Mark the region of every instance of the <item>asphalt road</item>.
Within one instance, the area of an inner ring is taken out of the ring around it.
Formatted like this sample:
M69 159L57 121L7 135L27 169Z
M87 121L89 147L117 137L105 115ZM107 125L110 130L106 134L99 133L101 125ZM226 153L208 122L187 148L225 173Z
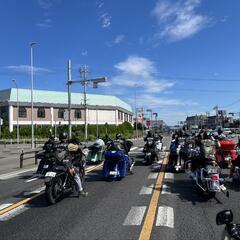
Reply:
M92 171L87 177L86 188L90 195L85 198L77 198L70 196L53 206L48 206L43 194L23 206L9 217L2 218L0 213L0 238L4 240L15 239L22 239L26 240L31 239L84 239L92 240L113 239L138 239L145 230L146 223L150 223L149 218L153 217L154 221L151 230L151 235L150 239L166 240L185 240L189 239L200 240L220 240L222 235L222 231L224 227L216 225L215 220L217 212L226 208L232 208L235 220L240 222L239 207L239 193L240 187L231 185L231 182L225 182L230 194L230 199L220 193L213 199L208 199L199 192L185 173L165 173L161 194L158 190L157 185L162 172L159 172L160 165L155 165L155 168L141 165L142 158L141 149L143 142L137 142L134 149L132 150L131 155L136 161L136 165L134 169L134 174L128 176L121 181L107 182L102 180L101 173L101 169ZM19 200L23 198L22 193L39 187L41 183L37 181L26 183L25 181L29 176L23 175L17 178L0 181L0 205L14 199L18 196ZM160 197L156 203L156 211L154 214L151 207L154 202L154 196L160 193ZM165 138L165 146L169 145L169 139ZM224 170L226 174L228 170Z

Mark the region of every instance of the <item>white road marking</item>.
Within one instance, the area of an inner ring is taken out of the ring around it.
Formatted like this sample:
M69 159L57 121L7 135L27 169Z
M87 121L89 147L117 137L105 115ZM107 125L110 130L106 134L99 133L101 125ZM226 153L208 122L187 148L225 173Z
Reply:
M148 186L143 186L141 189L139 193L141 195L148 195L152 194L153 188L154 190L154 184L152 184Z
M171 190L170 187L165 184L163 184L161 194L171 194Z
M156 226L163 226L171 228L174 228L174 212L172 207L162 206L158 208L158 213L156 221Z
M24 196L28 196L33 194L37 194L45 190L46 187L44 186L41 187L33 191L29 192L25 192L24 195Z
M163 146L162 150L163 149L164 152L166 150L166 146Z
M138 226L142 224L142 221L144 217L145 212L147 207L145 206L139 206L135 207L132 207L127 216L123 224L125 226Z
M40 176L32 178L31 178L25 181L27 183L34 181L40 178Z
M157 179L158 175L158 173L150 173L148 177L148 179Z
M172 173L165 173L164 179L168 180L169 179L173 180L174 178L174 174Z
M133 151L139 148L137 147L133 147L129 150L132 151Z
M6 204L1 204L0 206L0 210L2 210L12 205L14 203L4 203Z
M12 210L1 215L0 216L0 221L5 221L9 220L14 217L20 214L29 209L26 205L22 205Z
M17 171L5 174L0 175L0 180L5 180L13 178L18 176L23 173L25 173L31 171L36 171L37 168L35 166L34 168L22 170Z

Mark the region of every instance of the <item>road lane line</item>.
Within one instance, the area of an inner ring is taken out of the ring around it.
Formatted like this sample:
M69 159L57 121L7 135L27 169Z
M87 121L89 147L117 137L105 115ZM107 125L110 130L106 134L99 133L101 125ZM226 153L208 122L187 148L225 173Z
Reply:
M152 184L148 186L143 186L140 191L139 194L140 195L151 195L154 188L154 184Z
M34 181L40 178L40 176L32 178L29 178L31 179L24 181L27 183Z
M0 206L0 210L4 209L12 205L14 203L4 203L6 204L1 204Z
M166 226L164 227L174 228L174 212L172 207L162 206L161 206L158 208L158 212L156 222L156 226Z
M30 192L26 192L22 195L27 196L28 196L39 193L45 190L45 186L44 186L42 187L41 187L35 190Z
M139 237L139 240L149 240L151 236L153 226L156 213L159 199L160 193L164 179L164 175L166 166L168 162L168 153L166 153L161 170L161 171L158 177L155 185L155 189L152 196L148 211Z
M12 209L12 210L1 215L0 216L0 221L5 221L9 220L14 217L20 214L29 209L25 204L23 205L16 207L18 208Z
M128 214L125 220L124 221L123 225L126 226L138 226L142 224L142 221L144 217L145 212L147 207L145 206L133 206L135 207L131 207L131 209Z
M42 195L44 193L42 192L41 192L31 197L29 197L25 199L23 199L23 200L11 205L11 206L5 208L1 210L0 211L0 217L4 214L20 206L25 204ZM85 172L88 173L96 169L101 167L104 164L102 163L98 165L97 165L90 169Z
M164 179L167 180L169 179L172 180L174 179L174 174L172 173L165 173L165 175Z
M23 173L25 173L30 171L34 171L38 168L35 167L34 168L22 170L20 170L13 172L5 174L0 175L0 180L5 180L13 178L18 176Z
M158 173L150 173L148 177L148 179L157 179L158 175Z

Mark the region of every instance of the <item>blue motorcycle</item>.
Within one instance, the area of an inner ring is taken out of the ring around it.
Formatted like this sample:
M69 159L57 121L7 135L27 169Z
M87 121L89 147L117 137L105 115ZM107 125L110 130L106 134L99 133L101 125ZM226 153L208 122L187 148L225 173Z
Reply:
M126 176L128 170L131 174L132 172L132 168L134 164L132 161L123 149L122 150L118 143L113 141L107 146L104 157L106 157L105 158L103 166L103 176L105 179L120 180Z

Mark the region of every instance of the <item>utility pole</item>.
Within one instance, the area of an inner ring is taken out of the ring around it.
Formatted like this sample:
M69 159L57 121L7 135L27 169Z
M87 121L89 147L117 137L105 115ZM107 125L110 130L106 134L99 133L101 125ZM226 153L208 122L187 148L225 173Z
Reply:
M136 86L137 86L135 83L134 87L135 85L135 97L134 95L135 99L135 116L136 120L135 118L135 124L136 138L138 138L138 128L137 130L138 118L137 106L136 93Z
M85 111L84 117L85 133L85 139L87 142L88 136L88 131L87 114L87 103L86 88L88 84L87 77L87 73L88 75L89 71L87 67L88 66L84 66L80 71L82 73L83 77L82 86L83 84L84 90L84 113Z
M102 77L93 79L87 79L87 74L89 71L87 67L85 65L82 69L81 67L79 71L83 76L83 80L72 80L71 77L71 63L69 59L68 64L68 80L67 84L68 86L72 84L79 83L84 87L84 106L85 114L84 118L85 132L85 138L86 142L88 138L87 113L87 99L86 88L91 81L93 84L93 88L97 88L99 83L106 82L107 78L106 77ZM69 115L71 112L71 87L68 87L68 99ZM70 122L69 130L69 134L71 130L71 116L69 116L69 124Z
M71 82L72 84L71 79L71 61L69 58L68 63L68 84L67 82L68 88L68 125L69 123L68 130L68 134L70 140L72 137L72 131L71 116Z

